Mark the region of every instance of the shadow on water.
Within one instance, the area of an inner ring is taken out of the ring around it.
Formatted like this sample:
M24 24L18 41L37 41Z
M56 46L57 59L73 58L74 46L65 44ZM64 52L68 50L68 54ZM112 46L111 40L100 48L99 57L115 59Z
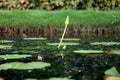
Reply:
M46 67L41 69L32 69L22 70L12 69L4 70L0 70L0 77L6 78L4 79L7 80L22 80L28 78L34 78L42 80L47 79L51 77L66 77L71 79L80 80L103 80L104 72L105 70L110 68L113 66L115 66L118 70L120 73L120 66L119 68L120 62L120 55L113 54L109 54L109 50L116 49L120 49L120 45L103 46L101 45L97 46L93 46L88 43L99 41L114 42L120 42L120 34L111 34L113 33L107 34L91 34L79 33L79 32L75 34L67 33L66 38L77 38L80 40L76 41L71 41L74 42L80 43L79 45L67 46L67 47L64 51L61 47L58 51L57 46L47 46L47 43L54 42L59 42L59 38L61 37L61 34L45 35L33 34L35 33L29 34L11 34L3 33L5 34L0 34L0 40L12 40L15 42L9 43L0 43L0 45L7 44L7 45L11 45L12 43L12 48L10 49L0 49L0 54L13 54L13 52L17 51L16 55L17 54L30 54L33 56L31 57L16 59L8 59L4 60L0 59L0 64L3 64L9 62L22 62L26 63L34 61L38 62L37 57L37 55L41 55L43 59L43 60L41 61L50 63L51 65L50 67ZM85 50L90 49L97 50L101 50L106 51L102 54L76 54L72 52L75 50L80 50L78 49ZM23 40L23 37L47 37L47 40L43 41L35 40L34 41L30 40L29 41ZM63 57L61 55L62 53Z

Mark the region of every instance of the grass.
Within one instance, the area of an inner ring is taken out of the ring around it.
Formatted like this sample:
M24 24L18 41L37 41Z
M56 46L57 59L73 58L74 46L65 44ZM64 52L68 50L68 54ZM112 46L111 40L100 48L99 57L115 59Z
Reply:
M32 10L14 10L10 11L4 10L0 10L0 26L17 26L22 27L29 26L33 25L31 26L46 26L48 25L60 27L64 27L64 22L67 15L71 16L70 17L70 25L78 26L82 25L83 26L109 26L113 25L120 26L120 11L98 11L86 10L82 11L72 10L64 10L52 11L48 11Z

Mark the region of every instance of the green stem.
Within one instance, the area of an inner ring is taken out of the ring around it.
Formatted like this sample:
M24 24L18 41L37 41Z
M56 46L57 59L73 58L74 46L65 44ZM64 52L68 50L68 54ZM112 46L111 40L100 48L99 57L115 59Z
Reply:
M64 31L61 39L59 43L58 47L59 49L61 45L65 34L66 32L67 26L69 25L65 25Z

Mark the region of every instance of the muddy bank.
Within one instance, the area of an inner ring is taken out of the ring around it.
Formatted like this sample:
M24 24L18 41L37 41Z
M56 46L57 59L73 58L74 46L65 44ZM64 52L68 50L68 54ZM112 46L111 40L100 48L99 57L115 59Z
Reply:
M3 35L1 34L5 34L9 35L7 34L12 35L20 35L27 34L25 35L33 34L45 36L54 36L59 34L63 34L62 33L64 29L65 28L58 28L49 26L43 27L35 27L31 26L33 27L21 27L23 28L17 27L0 27L0 34ZM97 35L95 34L100 35L109 35L107 34L112 35L119 34L120 32L120 27L113 27L115 26L111 27L77 27L71 26L67 28L66 35L74 35L78 34L79 36L79 34L90 35Z

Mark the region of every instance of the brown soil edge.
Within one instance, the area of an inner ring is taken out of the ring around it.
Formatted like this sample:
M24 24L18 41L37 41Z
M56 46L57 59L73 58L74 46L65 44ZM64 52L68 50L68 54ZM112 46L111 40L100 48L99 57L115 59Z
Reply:
M60 27L56 28L58 27L47 26L43 26L37 27L39 26L35 27L37 26L22 27L9 27L11 26L7 27L0 26L0 34L6 33L7 34L17 34L21 35L26 34L35 34L49 36L53 35L62 34L62 33L64 29L65 28L58 28ZM108 27L104 26L100 27L93 27L81 26L77 27L73 26L69 26L67 29L66 34L70 35L79 34L85 34L89 35L94 34L92 35L97 34L103 35L108 34L119 34L120 32L120 26L112 26Z

